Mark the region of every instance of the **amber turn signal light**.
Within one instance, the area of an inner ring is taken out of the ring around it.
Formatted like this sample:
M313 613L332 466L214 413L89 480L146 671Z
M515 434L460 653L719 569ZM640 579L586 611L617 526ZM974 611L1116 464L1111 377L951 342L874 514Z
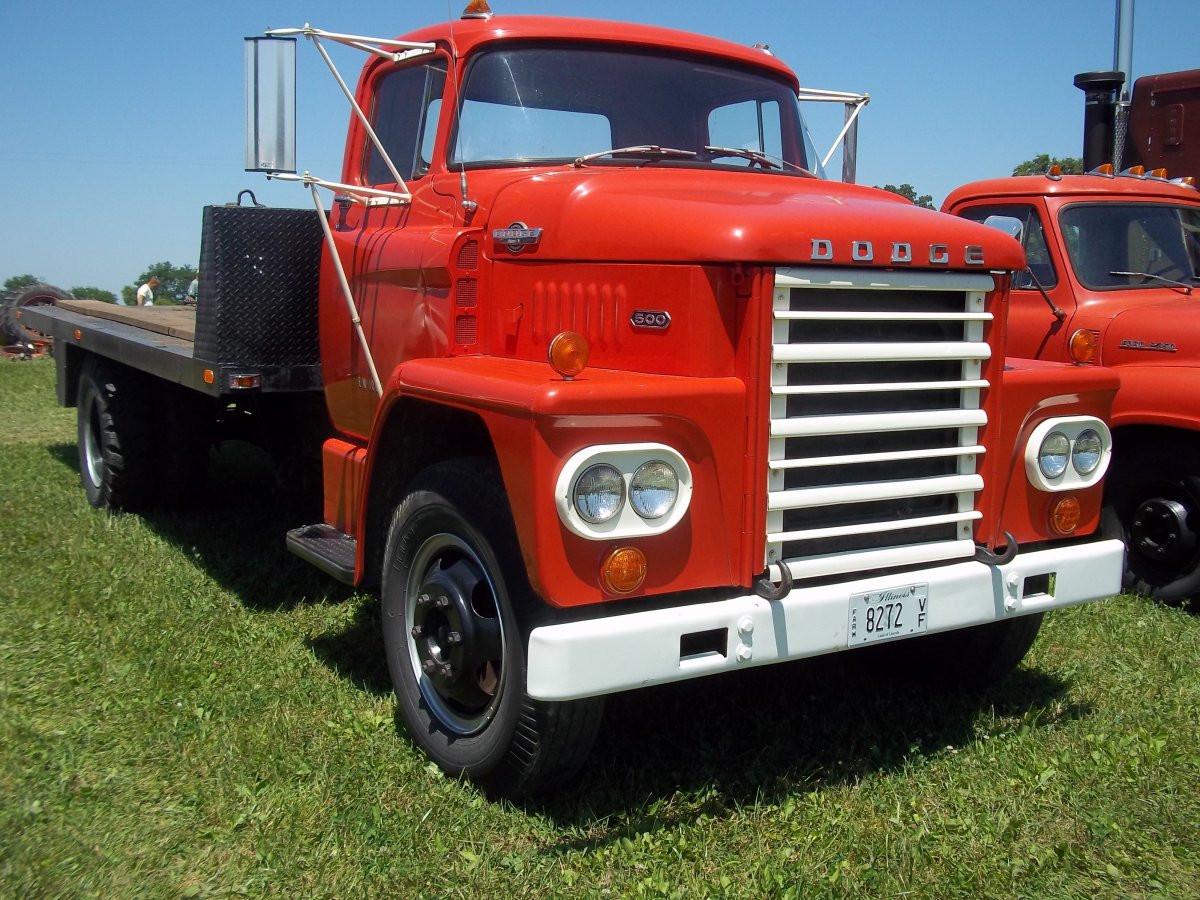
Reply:
M1098 335L1093 331L1081 328L1072 334L1069 345L1071 357L1077 364L1091 364L1096 362Z
M571 380L582 372L588 363L590 351L587 341L582 335L574 332L564 331L555 336L549 345L548 360L551 366L566 380Z
M1057 500L1052 507L1050 515L1050 525L1057 534L1068 535L1074 532L1079 524L1081 516L1080 502L1073 496L1066 496Z
M629 547L615 549L605 560L601 572L603 585L609 592L619 594L628 594L641 586L645 579L647 571L647 563L645 555L640 549Z

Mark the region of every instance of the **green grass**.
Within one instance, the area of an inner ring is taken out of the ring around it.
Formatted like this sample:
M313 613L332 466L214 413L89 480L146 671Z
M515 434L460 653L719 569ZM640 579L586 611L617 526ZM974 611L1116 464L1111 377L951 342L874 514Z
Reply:
M449 897L644 896L1200 897L1200 617L1126 596L1051 615L1024 667L982 701L928 694L872 679L849 655L611 697L602 737L580 779L556 798L521 806L488 802L472 786L446 779L414 750L394 721L373 597L336 586L285 552L282 534L303 512L275 499L260 459L228 452L215 457L217 481L204 507L188 515L114 516L89 508L78 485L73 412L53 405L53 361L0 362L0 741L0 896L138 897L323 896Z

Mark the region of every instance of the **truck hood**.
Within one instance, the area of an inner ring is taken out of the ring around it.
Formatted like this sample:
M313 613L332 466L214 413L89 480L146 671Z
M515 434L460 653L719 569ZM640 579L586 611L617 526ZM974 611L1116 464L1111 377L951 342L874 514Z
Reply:
M1146 365L1195 366L1200 363L1200 291L1194 291L1189 297L1181 295L1158 302L1149 300L1126 309L1115 315L1104 333L1101 359L1104 365Z
M501 187L489 209L488 233L496 259L595 261L785 264L810 264L867 267L1010 269L1024 267L1024 254L1016 242L996 230L918 207L895 195L870 188L807 178L653 165L638 168L597 166L536 174ZM541 231L513 252L503 241L510 226Z

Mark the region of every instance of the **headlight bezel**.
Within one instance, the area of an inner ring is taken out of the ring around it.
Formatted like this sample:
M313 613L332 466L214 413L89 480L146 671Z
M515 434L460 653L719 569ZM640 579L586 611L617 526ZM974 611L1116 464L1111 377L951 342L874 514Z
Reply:
M1108 426L1100 419L1090 416L1077 416L1050 419L1040 423L1030 434L1026 444L1024 456L1027 479L1037 489L1048 492L1059 492L1084 489L1099 483L1106 473L1111 458L1112 438ZM1058 475L1049 474L1042 468L1043 450L1048 440L1059 433L1067 442L1065 465ZM1081 436L1086 437L1090 431L1100 441L1096 459L1091 469L1082 472L1077 466L1077 446Z
M691 470L681 454L663 443L638 443L598 445L585 448L572 455L560 470L556 485L556 503L560 520L569 531L588 540L603 540L660 534L674 527L685 515L690 505L692 490ZM620 472L624 483L624 501L617 513L604 521L592 522L581 515L575 504L576 485L585 472L597 465L608 465ZM666 466L675 472L677 487L674 501L658 517L642 517L630 498L630 485L635 473L645 465L656 462Z

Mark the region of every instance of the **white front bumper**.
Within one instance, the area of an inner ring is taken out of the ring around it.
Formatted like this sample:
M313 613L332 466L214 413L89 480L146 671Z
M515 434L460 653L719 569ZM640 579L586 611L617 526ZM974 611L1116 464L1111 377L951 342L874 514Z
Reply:
M530 635L527 660L529 696L544 700L568 700L709 675L738 668L793 660L847 649L849 602L853 594L915 584L928 584L928 633L945 631L1087 602L1117 594L1121 591L1124 545L1112 540L1019 554L1011 563L997 567L971 561L880 577L796 589L780 601L769 601L752 594L719 601L600 618L535 628ZM702 633L702 644L713 649L682 657L681 638ZM712 645L724 641L723 652Z

